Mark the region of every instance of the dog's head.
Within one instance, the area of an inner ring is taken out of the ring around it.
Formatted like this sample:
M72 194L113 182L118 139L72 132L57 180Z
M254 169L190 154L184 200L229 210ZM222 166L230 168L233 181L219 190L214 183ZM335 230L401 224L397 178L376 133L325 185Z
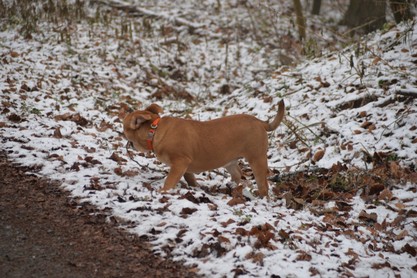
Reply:
M163 112L162 108L156 104L152 104L144 110L138 110L131 113L126 116L123 121L123 126L124 134L127 140L131 142L137 150L142 151L147 151L146 146L142 141L146 140L147 133L151 123L157 118L159 118L159 114ZM141 133L140 131L142 127L145 127Z

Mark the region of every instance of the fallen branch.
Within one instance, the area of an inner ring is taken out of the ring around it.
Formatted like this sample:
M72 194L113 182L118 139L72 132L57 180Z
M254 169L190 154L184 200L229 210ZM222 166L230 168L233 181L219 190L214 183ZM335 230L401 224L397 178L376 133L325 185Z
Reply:
M407 90L399 89L401 90L397 90L395 93L398 95L414 98L417 98L417 89L413 89Z
M111 0L107 1L101 0L95 0L95 2L115 8L123 10L131 14L142 16L146 16L156 18L164 19L169 21L173 21L175 24L185 26L194 31L194 30L205 27L205 25L192 22L182 18L178 17L174 17L161 13L159 13L133 5L122 0Z

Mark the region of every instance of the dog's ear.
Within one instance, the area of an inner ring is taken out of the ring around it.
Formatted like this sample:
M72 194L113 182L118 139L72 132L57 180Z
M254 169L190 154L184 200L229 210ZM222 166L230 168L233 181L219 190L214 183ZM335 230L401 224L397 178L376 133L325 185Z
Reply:
M158 105L153 103L154 104L152 104L145 109L145 111L148 111L155 114L160 115L158 114L163 113L163 109Z
M128 124L129 128L134 130L139 128L142 123L146 121L151 120L151 115L147 114L134 114L136 115L132 115L130 119Z

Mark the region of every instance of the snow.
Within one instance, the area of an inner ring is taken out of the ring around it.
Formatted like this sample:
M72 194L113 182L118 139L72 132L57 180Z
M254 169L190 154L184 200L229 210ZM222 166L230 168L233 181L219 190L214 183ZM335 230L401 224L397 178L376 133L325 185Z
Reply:
M141 8L142 13L159 17L153 21L158 27L178 21L183 25L205 30L211 39L196 43L199 34L191 35L184 29L177 38L188 48L182 51L177 44L168 45L170 38L135 33L135 40L118 39L115 30L118 20L113 21L111 28L83 23L75 23L70 45L56 40L56 33L47 23L40 23L44 34L34 34L31 40L24 39L15 28L1 28L0 37L2 66L0 70L1 109L0 118L1 147L13 162L29 167L37 174L62 182L62 186L83 202L89 202L111 213L128 232L148 236L156 253L197 267L204 276L231 277L239 273L246 277L308 277L317 272L322 278L346 275L375 277L414 276L415 257L400 251L407 243L416 248L416 217L410 217L402 227L391 227L397 236L406 231L407 235L391 242L393 251L385 246L389 234L375 234L375 230L359 225L361 212L376 213L378 224L395 221L401 212L377 203L367 203L358 195L350 201L352 208L348 215L334 213L357 231L348 231L320 215L313 214L308 205L298 211L287 207L285 201L272 195L271 201L257 198L240 205L228 206L230 196L198 188L186 188L183 184L166 196L158 192L169 169L152 158L134 153L140 167L127 156L120 118L121 102L136 107L143 107L154 101L151 96L157 92L158 79L151 67L170 73L170 66L181 70L188 82L167 80L168 85L182 87L196 98L192 106L187 101L169 96L157 101L165 110L164 114L205 120L243 112L267 120L275 115L278 102L284 98L287 108L287 122L270 134L269 167L284 172L302 171L317 167L329 168L338 161L362 168L373 167L364 161L363 151L373 154L378 151L393 152L405 166L417 165L417 146L416 139L417 114L416 99L402 100L395 94L400 91L415 92L417 81L416 72L417 26L401 25L383 33L369 36L362 54L356 54L356 45L314 60L305 61L294 68L276 66L265 50L249 39L229 43L228 52L221 41L222 33L215 35L216 26L211 13L201 11L201 21L188 16L193 8L184 4L185 14L179 14L179 9L171 7L171 11ZM417 210L416 184L396 184L392 198L407 211ZM230 182L224 169L198 174L198 181L206 188L225 188ZM223 95L217 92L223 84L231 84L232 93ZM311 156L320 149L325 150L324 158L313 163ZM267 245L258 243L260 233L272 236ZM115 153L127 161L119 162L110 157ZM362 127L365 122L374 124L374 129ZM147 72L153 72L155 79L147 80ZM218 1L203 1L210 8ZM387 262L393 267L372 267ZM301 140L297 140L290 128L291 124ZM371 95L378 100L364 103ZM326 208L331 210L337 206L332 202ZM21 117L17 120L11 120L12 113ZM256 187L251 179L248 191ZM103 122L109 124L109 128L100 128ZM407 40L396 40L406 33ZM265 68L269 74L258 75ZM17 57L10 56L11 51L18 53ZM365 73L362 77L357 72L363 69ZM296 140L295 148L289 145ZM262 232L250 232L259 228ZM229 61L225 66L226 53ZM352 56L354 69L350 64Z

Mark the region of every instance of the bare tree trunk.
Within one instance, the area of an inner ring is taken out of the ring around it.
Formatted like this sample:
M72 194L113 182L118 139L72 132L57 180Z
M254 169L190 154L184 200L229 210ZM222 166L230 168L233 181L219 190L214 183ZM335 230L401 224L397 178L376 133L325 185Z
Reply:
M345 14L341 24L351 27L364 30L366 32L370 32L380 28L384 25L385 21L385 16L386 2L383 0L351 0L348 9Z
M301 41L306 39L306 24L304 16L303 17L302 6L300 0L293 0L295 12L296 14L296 23L298 28L300 39Z
M313 1L312 14L315 15L319 15L321 7L321 2L323 1L319 0L315 0Z
M402 21L407 20L412 18L410 10L410 5L411 5L410 1L406 0L390 0L389 3L394 16L396 22L399 23Z

